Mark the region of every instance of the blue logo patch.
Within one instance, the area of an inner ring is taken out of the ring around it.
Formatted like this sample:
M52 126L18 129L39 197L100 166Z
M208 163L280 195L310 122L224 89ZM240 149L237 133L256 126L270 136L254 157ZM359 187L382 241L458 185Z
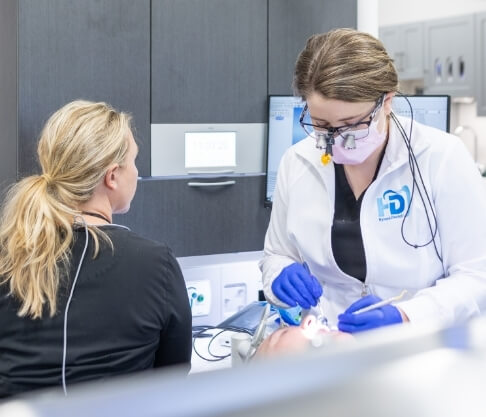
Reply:
M399 191L389 190L384 192L382 197L377 198L378 217L380 221L384 221L393 219L398 218L402 218L405 214L410 203L410 191L408 186L404 185Z

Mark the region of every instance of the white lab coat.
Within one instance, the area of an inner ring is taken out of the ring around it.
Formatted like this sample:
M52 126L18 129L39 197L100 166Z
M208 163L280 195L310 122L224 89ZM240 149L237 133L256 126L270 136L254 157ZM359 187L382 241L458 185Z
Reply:
M265 239L264 256L259 265L263 273L264 293L270 302L283 307L288 307L272 293L271 284L284 267L294 262L306 262L323 287L322 305L331 324L337 324L337 315L367 292L385 298L400 294L404 288L408 291L407 297L397 304L407 315L412 323L434 321L446 326L465 321L486 309L486 192L484 183L467 149L457 137L415 122L413 126L412 145L437 218L438 228L436 241L443 260L441 265L432 243L420 249L407 245L401 235L403 216L408 205L406 187L410 193L413 185L406 146L394 122L390 119L390 134L384 157L377 178L368 188L362 201L360 219L367 271L365 283L344 273L337 265L331 249L331 229L334 212L335 179L333 163L324 166L320 161L322 151L315 148L315 139L307 138L288 149L280 162L270 223ZM414 244L424 244L432 238L422 203L416 189L405 221L403 233L408 241ZM410 127L410 119L399 118L408 136Z

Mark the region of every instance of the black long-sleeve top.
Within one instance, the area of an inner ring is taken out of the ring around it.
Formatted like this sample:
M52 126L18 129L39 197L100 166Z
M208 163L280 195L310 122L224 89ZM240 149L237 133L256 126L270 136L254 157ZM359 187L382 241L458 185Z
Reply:
M189 369L191 354L191 331L192 319L185 285L179 265L167 246L143 238L124 228L113 225L100 227L113 241L114 251L104 242L98 256L93 260L93 242L91 236L68 312L67 331L67 355L66 378L67 386L74 383L130 373L173 364L186 364ZM70 272L63 280L58 295L58 311L52 319L46 312L41 320L16 316L20 304L10 296L6 285L0 286L0 398L34 389L61 385L61 370L63 350L63 319L69 293L85 242L85 229L75 229L75 240L73 245Z
M335 174L335 205L334 216L331 234L331 243L334 257L339 268L345 273L358 279L364 283L366 279L367 268L366 263L366 257L363 242L360 221L360 216L362 201L367 189L362 192L357 200L346 177L343 164L334 164ZM376 180L384 155L384 151L382 151L380 158L376 167L372 182Z
M357 200L346 178L343 166L335 163L335 207L331 238L333 254L336 262L342 271L364 282L366 277L366 260L360 224L360 214L364 191Z

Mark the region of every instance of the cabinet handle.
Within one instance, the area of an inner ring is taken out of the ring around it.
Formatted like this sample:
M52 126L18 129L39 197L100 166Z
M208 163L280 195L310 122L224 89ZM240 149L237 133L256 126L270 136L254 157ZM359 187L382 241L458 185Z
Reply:
M235 172L234 170L229 170L229 169L227 170L220 170L206 171L200 170L202 171L188 171L187 173L188 175L207 174L231 174Z
M233 180L229 180L231 181L210 182L188 182L187 186L192 187L209 187L224 186L228 186L233 185L237 182Z
M398 72L402 72L405 70L404 65L404 61L405 53L403 52L398 52L396 53L397 59L396 58L397 66L397 70Z

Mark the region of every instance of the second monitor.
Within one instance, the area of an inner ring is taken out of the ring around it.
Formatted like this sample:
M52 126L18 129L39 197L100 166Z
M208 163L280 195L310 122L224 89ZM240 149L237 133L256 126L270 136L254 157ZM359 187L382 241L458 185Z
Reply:
M265 205L271 205L280 160L287 148L305 138L306 134L298 121L305 103L299 97L291 96L269 96L268 146L267 153L266 192ZM395 114L406 117L411 117L410 104L413 110L414 121L449 132L450 108L450 97L446 95L410 95L406 96L395 96L392 103L392 107Z

